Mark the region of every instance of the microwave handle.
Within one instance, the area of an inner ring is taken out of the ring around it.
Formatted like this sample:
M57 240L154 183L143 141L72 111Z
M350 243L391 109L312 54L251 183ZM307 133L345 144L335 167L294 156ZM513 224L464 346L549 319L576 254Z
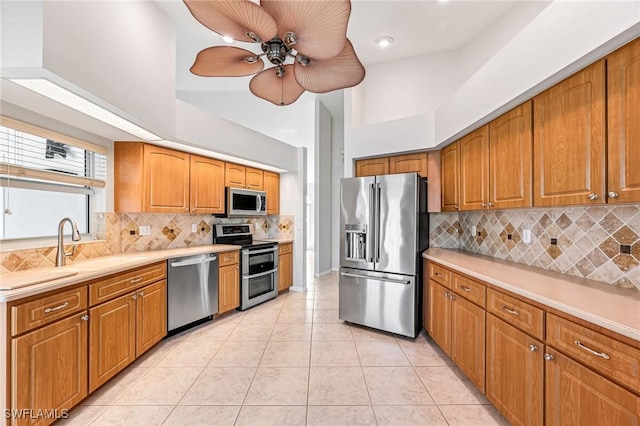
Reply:
M262 199L260 195L256 195L257 201L257 210L255 211L260 212L262 209Z

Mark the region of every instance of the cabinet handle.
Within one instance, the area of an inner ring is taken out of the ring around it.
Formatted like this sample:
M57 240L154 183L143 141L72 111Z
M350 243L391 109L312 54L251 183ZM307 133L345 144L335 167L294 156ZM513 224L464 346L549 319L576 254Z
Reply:
M617 192L613 191L612 191L608 193L608 197L614 199L619 197L619 194Z
M132 284L134 284L142 281L143 278L142 277L138 277L138 278L133 279L129 282Z
M598 199L599 197L598 195L594 193L589 193L591 194L587 194L589 195L587 196L590 201L594 201Z
M547 353L544 354L544 359L547 361L552 361L554 358L555 357L551 354Z
M492 202L488 202L488 207L493 207L494 205L494 203Z
M481 207L485 208L486 206L487 208L487 203L482 202L481 205Z
M464 290L466 292L471 292L471 289L470 288L465 286L461 286L462 290Z
M529 344L529 348L531 352L534 352L538 350L538 347L535 345L531 344L530 346Z
M225 257L225 261L230 261L234 259L231 257Z
M591 349L581 343L582 342L578 340L574 341L575 345L585 350L593 355L600 357L606 360L607 360L611 359L609 355L603 352L598 352Z
M194 207L192 210L192 212L194 212L198 209Z
M142 291L141 290L138 294L142 297L144 297L144 292Z
M451 300L455 300L456 297L455 296L453 293L450 293L449 296Z
M520 312L514 309L509 308L505 305L503 305L502 304L501 309L507 312L516 316L518 316Z
M454 209L458 210L459 208L459 207L456 203L454 206Z
M89 316L85 314L86 315L81 316L80 320L81 319L83 321L88 321L89 317Z
M54 307L49 307L45 309L44 308L44 313L48 313L56 311L64 308L68 306L69 306L69 302L64 302L64 303L58 306Z
M133 300L136 300L137 299L137 295L135 294L133 294L132 297Z
M184 210L187 212L189 211L189 208L187 207L186 206Z
M448 298L450 297L450 293L447 291L445 291L444 296Z
M442 277L444 276L440 273L436 272L433 274L438 277Z

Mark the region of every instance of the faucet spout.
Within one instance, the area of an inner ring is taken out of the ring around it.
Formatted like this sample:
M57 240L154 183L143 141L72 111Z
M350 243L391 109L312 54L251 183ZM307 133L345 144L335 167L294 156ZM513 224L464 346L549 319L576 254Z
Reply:
M72 218L66 217L59 222L58 231L58 238L56 260L56 267L65 266L66 262L66 257L72 255L73 251L70 253L64 253L64 226L66 222L69 222L72 228L72 234L71 232L72 241L80 241L81 238L77 226L76 222Z

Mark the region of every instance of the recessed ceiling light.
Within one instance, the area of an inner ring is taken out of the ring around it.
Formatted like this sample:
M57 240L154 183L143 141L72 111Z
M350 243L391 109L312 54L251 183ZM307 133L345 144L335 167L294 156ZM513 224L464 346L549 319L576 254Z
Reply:
M35 78L33 79L8 79L11 81L30 90L101 121L146 141L156 141L161 139L160 137L99 106L76 94L48 80L41 78Z
M389 36L384 36L376 39L375 42L379 47L384 48L388 47L389 45L393 43L393 38Z
M234 39L232 37L228 36L222 36L223 41L227 42L225 43L230 43L234 42Z

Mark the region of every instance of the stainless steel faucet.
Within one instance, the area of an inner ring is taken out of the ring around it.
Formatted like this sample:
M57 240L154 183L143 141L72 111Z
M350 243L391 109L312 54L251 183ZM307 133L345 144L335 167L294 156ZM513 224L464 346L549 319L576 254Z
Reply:
M66 257L71 256L75 252L76 246L74 245L72 250L69 254L64 251L64 233L63 235L65 222L70 222L72 229L72 241L80 241L81 238L76 223L72 218L66 217L60 221L58 228L58 239L56 259L56 267L65 266L66 261Z

